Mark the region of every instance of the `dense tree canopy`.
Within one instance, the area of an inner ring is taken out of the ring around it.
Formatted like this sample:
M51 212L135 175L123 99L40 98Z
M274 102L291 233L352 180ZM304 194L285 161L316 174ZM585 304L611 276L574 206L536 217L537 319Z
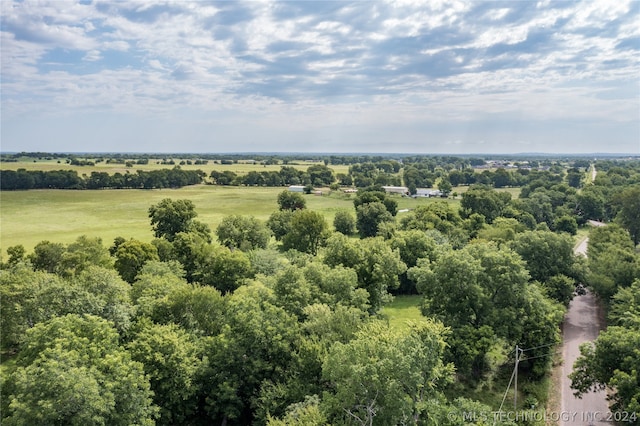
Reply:
M8 379L8 397L3 397L3 423L11 425L38 424L101 425L152 425L158 409L152 405L152 393L141 364L132 360L130 354L118 345L118 334L107 321L93 316L67 315L36 325L26 333L24 345L16 361L17 367Z
M338 177L340 184L357 182L359 194L342 193L334 181L331 195L341 203L355 201L353 209L316 211L278 203L267 222L240 214L223 218L215 232L220 243L212 242L208 225L198 221L192 201L166 199L148 209L155 237L151 243L120 237L107 249L99 238L83 236L67 245L43 240L30 253L20 243L6 250L10 257L0 264L0 336L3 350L1 415L3 424L346 424L467 424L464 413L496 411L494 403L510 371L514 344L528 349L520 362L526 407L540 397L541 384L560 334L559 323L576 281L585 282L609 306L609 329L584 350L572 379L577 392L606 386L617 410L637 410L640 264L632 233L634 192L640 177L636 163L598 162L596 181L573 187L581 169L565 176L566 162L540 161L549 170L539 170L536 161L484 170L475 172L470 166L485 164L482 159L408 157L402 162L383 157L317 158L308 170L264 156L264 165L283 163L279 173L269 169L236 175L229 170L210 175L216 184L275 186L329 183L332 161L351 165L349 173ZM403 175L415 185L473 184L458 211L457 200L402 199L371 185L402 185ZM595 217L616 222L590 231L589 259L572 255L572 230ZM400 322L394 311L408 300L415 315L415 298L407 297L385 310L393 292L421 292L423 318ZM375 209L375 230L353 236L358 212ZM498 186L522 186L522 195L514 200ZM100 187L108 178L101 172L90 175L90 187ZM491 405L456 397L471 394ZM335 212L334 233L324 220ZM237 156L215 159L233 165ZM292 198L306 200L300 193L283 192ZM63 181L74 174L53 174ZM271 230L278 243L268 244ZM333 200L317 198L312 205ZM395 217L399 203L404 211Z
M443 365L442 356L445 345L444 338L445 330L440 323L417 323L411 325L408 332L393 331L386 326L374 322L361 329L352 341L346 344L336 343L332 348L323 366L323 376L329 381L330 391L324 393L323 400L331 419L340 424L381 425L416 423L421 418L430 417L427 409L429 400L437 398L438 393L451 378L453 367Z
M232 249L237 248L244 251L267 247L271 234L269 230L264 223L251 216L232 215L224 217L217 229L216 234L221 244Z

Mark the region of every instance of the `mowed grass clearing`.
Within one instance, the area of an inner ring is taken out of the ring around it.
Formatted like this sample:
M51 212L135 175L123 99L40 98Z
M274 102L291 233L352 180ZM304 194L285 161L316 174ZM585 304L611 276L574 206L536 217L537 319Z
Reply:
M191 200L195 205L199 220L208 224L213 232L225 216L236 214L253 216L265 222L277 208L277 194L287 189L283 187L232 187L208 185L196 185L177 189L139 190L52 190L0 191L0 241L2 250L14 245L21 244L30 252L38 242L45 240L68 244L81 235L100 237L105 245L110 245L115 237L133 238L147 242L153 239L148 213L149 207L165 198ZM355 215L353 201L355 195L335 192L325 196L304 195L308 209L322 213L331 226L336 212L341 209L347 209ZM411 209L423 204L433 202L440 199L396 197L400 209Z
M21 243L29 253L38 242L46 240L58 243L69 244L82 235L102 238L104 245L110 245L115 237L134 238L141 241L150 242L153 238L148 212L151 205L156 204L165 198L191 200L195 205L199 220L207 224L214 232L224 217L235 214L253 216L265 222L278 207L277 200L279 192L286 191L286 187L243 187L206 185L202 184L176 189L159 189L149 190L133 189L0 191L0 246L3 250ZM336 211L345 209L355 214L353 203L356 194L345 194L340 191L331 192L324 187L322 196L304 195L308 209L322 213L331 227ZM439 198L431 199L394 196L400 210L411 210L420 205L446 200ZM449 198L446 202L458 205L460 201ZM405 213L398 213L398 220Z
M65 243L70 243L81 235L102 237L104 244L110 244L115 237L133 238L149 242L153 237L148 214L148 208L166 198L191 200L195 205L199 220L209 225L213 232L224 217L233 214L250 215L265 221L278 208L277 195L286 188L269 188L229 187L206 185L198 185L175 189L147 190L52 190L0 191L0 239L3 249L21 243L28 251L42 240ZM342 208L353 209L352 199L345 197L306 195L307 208L322 212L328 220L332 221L336 211Z
M401 330L406 329L409 321L416 322L422 321L426 318L421 313L419 307L423 296L418 295L400 295L395 297L393 301L383 307L381 312L383 316L388 319L390 327Z

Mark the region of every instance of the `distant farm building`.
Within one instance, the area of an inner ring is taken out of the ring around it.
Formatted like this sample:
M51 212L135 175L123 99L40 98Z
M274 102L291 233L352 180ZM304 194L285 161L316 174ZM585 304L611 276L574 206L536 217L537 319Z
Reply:
M383 186L382 188L384 189L386 193L395 194L408 195L409 191L407 187L399 186Z
M287 189L291 192L300 192L300 193L304 192L304 188L306 187L299 185L292 185Z
M440 197L443 195L442 191L438 190L439 189L421 188L417 188L414 197Z
M357 193L357 189L344 189L343 192L346 193L350 194L351 193Z

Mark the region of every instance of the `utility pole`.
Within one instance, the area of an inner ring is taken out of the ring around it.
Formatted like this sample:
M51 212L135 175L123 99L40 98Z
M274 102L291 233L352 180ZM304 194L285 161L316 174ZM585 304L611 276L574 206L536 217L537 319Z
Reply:
M519 356L524 351L520 349L518 345L517 344L515 349L516 355L514 373L515 374L514 397L514 413L517 409L517 403L518 381L518 372Z

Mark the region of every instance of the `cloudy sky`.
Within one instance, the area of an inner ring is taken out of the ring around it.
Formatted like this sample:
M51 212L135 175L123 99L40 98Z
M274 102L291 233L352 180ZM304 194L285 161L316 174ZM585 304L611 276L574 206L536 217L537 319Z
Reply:
M131 1L1 1L1 151L146 152L304 152L497 153L543 152L550 153L640 153L640 0L569 1L289 1L285 2Z

